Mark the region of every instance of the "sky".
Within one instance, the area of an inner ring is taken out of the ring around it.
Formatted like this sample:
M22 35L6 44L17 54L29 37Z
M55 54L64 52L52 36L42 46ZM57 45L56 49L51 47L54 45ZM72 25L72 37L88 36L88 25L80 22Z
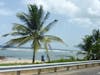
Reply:
M2 35L6 33L11 32L12 30L13 23L23 23L16 17L16 13L21 12L27 12L27 4L36 4L38 6L42 5L44 9L45 14L47 11L50 12L50 18L47 20L51 21L55 19L59 20L58 21L54 27L52 28L48 34L55 35L61 37L65 42L68 46L66 47L60 44L53 44L53 48L61 48L73 50L76 49L80 49L75 46L82 42L82 37L83 39L85 35L91 34L92 30L95 29L100 29L100 0L0 0L0 35ZM0 44L3 44L8 40L12 38L11 36L6 38L5 37L1 38L0 39Z

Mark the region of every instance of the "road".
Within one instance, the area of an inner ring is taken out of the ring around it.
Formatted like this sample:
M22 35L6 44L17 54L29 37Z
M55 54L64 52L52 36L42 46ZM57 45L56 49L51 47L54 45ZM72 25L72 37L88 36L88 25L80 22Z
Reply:
M83 69L71 71L65 71L53 73L45 74L42 75L100 75L100 66L98 67L92 68L94 67L90 68Z

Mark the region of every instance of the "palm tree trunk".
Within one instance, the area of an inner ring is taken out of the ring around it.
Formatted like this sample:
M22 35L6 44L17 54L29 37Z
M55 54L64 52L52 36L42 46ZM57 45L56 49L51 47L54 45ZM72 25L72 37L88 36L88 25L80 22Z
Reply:
M35 50L33 50L33 54L32 63L35 63Z
M47 56L48 62L52 61L50 59L49 53L47 51Z

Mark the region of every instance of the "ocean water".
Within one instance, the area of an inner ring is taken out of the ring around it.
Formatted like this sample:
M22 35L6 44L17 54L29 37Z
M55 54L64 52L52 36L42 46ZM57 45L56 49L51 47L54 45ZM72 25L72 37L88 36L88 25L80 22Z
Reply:
M10 48L8 49L4 49L0 50L0 56L4 56L8 58L22 59L32 59L33 51L32 49L20 49L14 48ZM72 52L74 51L65 51L53 50L49 50L49 55L52 60L61 59L67 59L71 56L77 57L77 51ZM45 59L47 59L46 52L44 49L41 49L37 51L36 54L36 60L41 60L41 56L44 55Z

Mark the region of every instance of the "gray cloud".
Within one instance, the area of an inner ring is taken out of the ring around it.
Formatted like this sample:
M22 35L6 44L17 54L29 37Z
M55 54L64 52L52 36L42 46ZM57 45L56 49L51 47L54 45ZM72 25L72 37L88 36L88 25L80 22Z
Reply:
M68 18L69 16L69 19L68 19L70 23L74 23L80 26L86 27L88 28L92 27L90 28L100 28L100 21L99 23L100 17L100 13L99 15L100 11L100 1L98 0L34 0L36 1L32 0L23 0L27 2L26 3L30 4L34 4L34 3L38 5L43 5L45 11L49 11L53 13L60 14L66 16Z

